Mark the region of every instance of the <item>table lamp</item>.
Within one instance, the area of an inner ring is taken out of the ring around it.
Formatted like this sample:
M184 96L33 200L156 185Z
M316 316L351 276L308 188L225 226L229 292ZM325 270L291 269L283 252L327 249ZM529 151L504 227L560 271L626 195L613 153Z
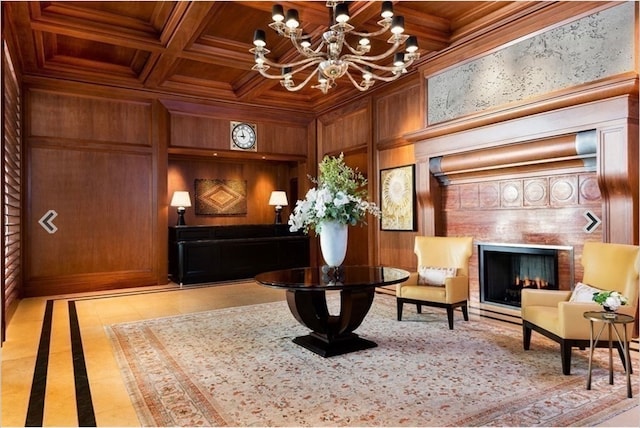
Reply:
M287 206L288 204L286 192L282 191L272 191L269 201L269 205L275 206L275 224L282 224L281 213L283 206Z
M189 193L188 191L174 191L170 204L173 207L177 207L178 219L176 225L185 225L184 214L186 210L186 207L191 207L191 203Z

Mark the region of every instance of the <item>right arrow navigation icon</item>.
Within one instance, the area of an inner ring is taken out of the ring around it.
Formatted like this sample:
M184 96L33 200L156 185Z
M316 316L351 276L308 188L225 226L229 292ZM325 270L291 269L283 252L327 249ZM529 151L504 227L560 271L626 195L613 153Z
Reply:
M593 233L598 227L601 223L601 220L597 215L590 211L585 211L584 216L587 220L588 222L584 227L584 231L587 233Z

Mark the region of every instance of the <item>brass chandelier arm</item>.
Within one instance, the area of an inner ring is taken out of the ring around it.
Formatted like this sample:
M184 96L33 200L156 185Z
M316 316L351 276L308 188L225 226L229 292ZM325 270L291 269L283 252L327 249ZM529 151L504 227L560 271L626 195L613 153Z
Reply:
M355 62L360 60L371 61L376 61L384 59L394 54L397 49L400 45L401 41L397 39L390 48L385 52L375 56L356 55L351 55L347 54L342 57L343 60L348 61Z
M290 39L292 43L298 52L303 55L309 57L325 57L325 53L321 51L325 44L323 39L315 50L308 48L306 49L300 46L298 39L300 37L294 34L291 34Z
M355 88L362 92L363 92L367 90L372 86L374 82L370 80L368 81L364 80L360 83L357 82L348 71L344 74L346 74L351 82Z
M393 73L393 75L388 77L379 75L375 73L371 70L367 70L359 65L355 61L351 63L351 67L352 66L364 74L367 73L370 77L372 79L378 80L386 82L390 82L396 80L406 67L407 67L413 63L413 59L411 59L401 67L393 66L382 66L375 64L371 64L364 61L358 61L362 64L376 70Z
M314 73L310 73L306 78L306 79L299 84L294 86L293 87L293 82L290 80L285 80L281 81L282 86L284 87L289 91L297 91L301 89L310 81L313 76L314 78Z
M360 37L375 37L383 34L389 30L391 26L391 20L390 18L388 19L384 19L376 23L382 27L380 30L371 33L352 31L349 33Z
M263 56L264 63L272 67L282 69L287 67L291 67L291 68L305 65L304 67L294 71L296 72L302 70L306 68L311 65L320 63L325 58L321 56L306 58L296 62L282 64L274 62Z
M265 61L265 66L259 66L255 65L252 69L258 70L262 76L271 79L286 80L282 73L276 74L270 74L265 71L272 67L277 68L284 68L288 66L287 64L283 65L281 64L273 63L270 61ZM292 76L312 66L319 64L323 60L316 58L309 61L301 67L297 69L290 72L289 75ZM310 81L308 77L305 81L306 82ZM310 73L311 77L315 73Z

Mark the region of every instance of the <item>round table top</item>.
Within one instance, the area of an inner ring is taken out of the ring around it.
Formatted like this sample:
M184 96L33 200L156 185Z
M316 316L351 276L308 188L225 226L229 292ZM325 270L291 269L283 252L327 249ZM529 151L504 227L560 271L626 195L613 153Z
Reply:
M635 321L634 317L624 314L614 313L612 316L610 312L602 311L588 311L583 314L584 318L594 321L625 324Z
M377 266L342 266L338 268L324 267L312 267L288 269L262 273L256 276L255 280L263 285L291 290L339 290L364 288L395 284L406 281L410 274L404 270L396 268Z

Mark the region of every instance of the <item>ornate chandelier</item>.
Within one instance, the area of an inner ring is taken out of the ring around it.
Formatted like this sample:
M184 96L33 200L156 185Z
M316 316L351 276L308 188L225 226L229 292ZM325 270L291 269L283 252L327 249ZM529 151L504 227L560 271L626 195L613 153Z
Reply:
M326 5L329 9L331 26L324 32L319 40L314 43L310 35L303 33L296 9L289 9L285 16L283 7L277 4L272 7L272 22L268 25L281 36L289 39L303 58L292 62L281 64L270 60L264 56L270 53L266 46L265 32L260 29L255 30L253 43L255 47L249 50L255 57L255 64L252 68L268 79L278 79L283 87L290 91L298 91L310 82L313 77L317 75L317 83L312 86L326 94L329 89L336 86L336 79L346 75L355 87L361 91L369 89L377 80L388 82L398 79L413 62L419 58L417 37L404 35L404 17L394 15L392 3L388 1L382 2L381 19L377 24L382 28L375 32L367 33L354 31L354 27L348 23L350 17L347 3L340 1L327 1ZM382 54L367 56L371 49L370 38L382 35L389 30L391 34L387 41L391 46ZM294 77L306 69L308 73L298 85L294 81ZM347 36L359 37L356 48L347 42ZM392 55L394 61L389 65L377 64ZM361 81L357 82L351 73L356 70L361 73ZM280 69L280 73L271 75L268 71L272 67ZM402 43L405 43L405 52L396 52Z

